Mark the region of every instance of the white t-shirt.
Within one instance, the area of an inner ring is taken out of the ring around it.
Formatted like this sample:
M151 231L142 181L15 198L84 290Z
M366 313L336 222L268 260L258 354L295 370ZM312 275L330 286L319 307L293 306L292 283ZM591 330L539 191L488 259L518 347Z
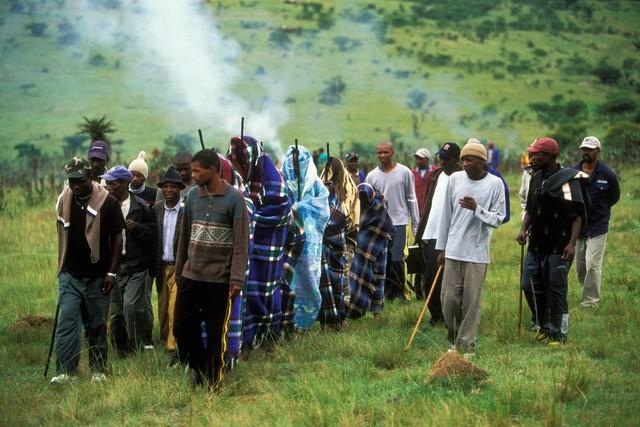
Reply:
M433 195L431 207L424 233L421 240L425 241L433 239L437 239L438 231L441 221L441 214L445 198L449 176L445 172L441 172L438 177L435 190Z
M394 226L406 225L411 224L415 236L419 222L419 217L417 200L415 192L415 186L414 177L410 169L401 164L396 163L395 167L390 172L383 172L381 168L377 167L370 172L366 177L365 182L371 184L375 189L383 194L387 204L388 212Z
M121 203L121 209L123 217L126 220L130 207L131 196L129 194L127 198L127 199ZM126 254L126 228L123 228L122 233L123 240L122 251L122 255Z
M442 209L441 221L436 244L436 250L445 250L445 258L461 261L477 263L490 263L489 248L493 229L498 227L504 219L506 214L506 208L504 187L502 181L488 172L485 177L479 180L471 180L463 170L452 174L449 179ZM473 197L478 205L474 212L459 205L459 200L466 196Z

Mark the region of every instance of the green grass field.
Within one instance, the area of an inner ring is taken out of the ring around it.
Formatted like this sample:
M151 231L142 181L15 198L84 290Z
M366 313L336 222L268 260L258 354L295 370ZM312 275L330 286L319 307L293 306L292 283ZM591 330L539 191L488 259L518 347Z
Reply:
M347 333L324 332L316 325L308 335L291 342L284 342L271 352L258 350L225 380L224 391L215 395L189 389L185 373L166 368L168 357L160 348L123 361L112 357L109 381L101 385L89 384L86 354L81 361L81 379L72 385L54 389L42 375L50 331L49 326L14 329L13 323L27 315L53 316L56 295L54 214L52 200L45 206L28 207L19 203L12 209L0 214L0 332L0 425L364 425L638 425L640 364L636 346L640 335L640 270L636 262L640 245L640 224L637 218L640 194L640 174L635 168L621 171L623 197L614 210L604 267L603 302L595 311L577 308L580 294L573 269L570 276L570 341L559 349L536 344L529 332L517 335L519 246L514 240L519 225L517 204L512 196L513 221L496 230L492 245L492 260L484 290L478 354L472 362L489 373L489 383L482 386L457 381L432 383L428 379L431 366L448 347L445 330L429 328L425 322L410 352L402 351L422 303L388 303L381 317L351 321ZM507 177L513 191L517 188L518 176Z

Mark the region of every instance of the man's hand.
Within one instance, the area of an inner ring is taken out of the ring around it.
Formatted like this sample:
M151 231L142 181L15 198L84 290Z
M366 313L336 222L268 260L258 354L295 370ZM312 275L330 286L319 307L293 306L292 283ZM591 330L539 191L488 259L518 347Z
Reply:
M125 225L126 231L133 231L137 225L137 222L134 221L130 219L128 219L125 221Z
M527 240L527 236L526 231L521 229L516 239L521 246L525 245Z
M229 288L229 295L231 299L235 298L236 296L240 295L242 288L242 286L237 284L231 284Z
M569 261L572 261L575 255L575 243L570 242L564 249L562 254L561 259Z
M104 280L102 289L101 290L103 294L109 294L113 287L114 282L114 278L112 277L107 275Z
M477 204L474 198L473 198L469 196L465 196L458 200L461 207L474 211L476 210Z
M436 261L438 266L443 265L445 260L445 254L443 250L439 250L438 252L437 250L437 256Z

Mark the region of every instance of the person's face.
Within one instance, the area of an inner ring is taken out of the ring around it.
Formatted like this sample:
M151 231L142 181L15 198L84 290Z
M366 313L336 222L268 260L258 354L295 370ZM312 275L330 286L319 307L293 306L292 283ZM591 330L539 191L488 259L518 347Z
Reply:
M206 185L212 180L214 175L219 175L218 171L213 167L205 168L199 161L191 162L191 179L199 186Z
M599 156L600 150L596 148L581 148L583 161L587 163L591 163L598 160Z
M86 196L90 194L92 190L91 180L87 177L83 178L70 178L68 181L69 187L74 195L78 197L82 197Z
M353 158L349 160L348 159L347 165L348 171L353 173L357 172L358 168L358 158Z
M429 160L430 159L417 156L414 156L415 160L416 167L419 169L426 169L428 165Z
M128 186L129 182L121 180L115 180L113 181L106 181L106 185L107 189L116 199L121 200L124 195L128 190Z
M394 151L392 147L388 144L379 144L377 147L376 154L381 166L385 167L391 165L393 159Z
M93 180L99 180L99 176L104 174L107 170L106 166L107 162L106 160L95 157L91 157L89 160L91 165L92 170L91 175Z
M462 159L462 165L464 170L470 178L475 178L480 177L484 173L485 167L486 162L482 159L478 157L472 156L463 156Z
M172 203L177 201L179 197L180 191L180 190L179 186L173 183L165 183L161 188L164 197L168 202Z
M439 160L441 167L446 168L444 169L452 167L457 163L457 159L452 157L440 157Z
M145 181L145 177L139 172L135 171L131 171L132 177L131 183L131 187L134 189L138 189L139 188L143 185Z
M192 176L192 163L174 163L174 165L175 169L179 172L182 179L185 184L187 185L191 182Z
M530 164L533 170L545 169L554 158L546 152L534 152L536 153L529 152L529 158Z

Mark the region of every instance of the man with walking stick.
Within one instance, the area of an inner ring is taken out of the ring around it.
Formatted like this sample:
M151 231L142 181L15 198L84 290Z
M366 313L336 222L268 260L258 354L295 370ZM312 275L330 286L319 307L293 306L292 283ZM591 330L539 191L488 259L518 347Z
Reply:
M59 293L58 298L59 313L55 335L56 365L57 375L51 379L51 384L64 384L74 379L77 372L81 349L81 321L89 344L89 359L93 383L105 380L107 353L107 334L106 325L109 302L109 294L112 288L122 246L122 231L125 225L117 200L98 184L91 181L92 166L85 160L75 157L64 167L69 184L62 192L57 200L58 266Z
M504 220L506 212L504 187L501 180L487 171L487 155L485 147L480 143L469 141L460 152L464 171L451 173L447 186L435 248L438 252L438 264L444 263L444 274L442 284L442 303L444 318L448 328L448 338L458 352L464 353L467 358L475 354L477 333L480 319L480 307L481 295L489 260L489 248L493 229L498 227Z

